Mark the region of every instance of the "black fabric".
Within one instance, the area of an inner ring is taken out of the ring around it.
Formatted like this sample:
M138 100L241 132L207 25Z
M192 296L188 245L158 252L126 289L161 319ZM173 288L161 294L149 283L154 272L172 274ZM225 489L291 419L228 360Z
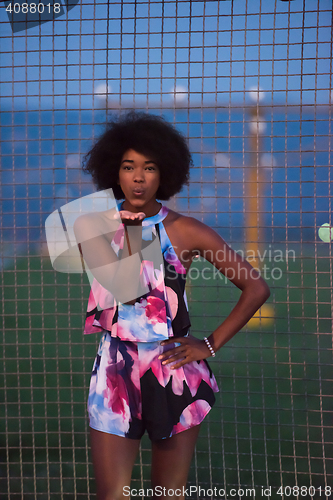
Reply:
M157 440L169 437L174 426L178 424L181 415L187 406L198 400L206 400L211 407L215 404L215 396L213 390L206 382L202 380L195 396L193 397L184 380L183 383L183 395L175 395L172 389L172 376L165 388L161 386L150 368L141 378L142 414L142 421L136 419L132 419L129 430L125 437L138 439L138 432L141 437L147 429L150 440Z

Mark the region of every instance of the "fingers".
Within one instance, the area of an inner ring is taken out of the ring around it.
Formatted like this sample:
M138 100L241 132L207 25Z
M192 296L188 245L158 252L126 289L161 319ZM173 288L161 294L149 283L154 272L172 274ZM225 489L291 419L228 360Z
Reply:
M146 216L147 215L143 212L140 212L136 213L124 210L123 210L119 212L119 214L122 220L127 221L139 221L143 220ZM114 217L118 217L118 213L117 215L116 213Z
M161 359L162 365L166 365L172 363L176 361L183 360L187 357L187 351L186 346L179 346L179 347L172 349L171 349L159 356L160 361ZM175 368L171 365L171 369Z
M177 339L177 343L181 345L170 349L161 354L159 358L164 366L172 363L171 369L176 369L184 365L193 361L204 359L210 356L210 353L204 341L191 337L182 337ZM172 339L162 342L163 347L175 341Z

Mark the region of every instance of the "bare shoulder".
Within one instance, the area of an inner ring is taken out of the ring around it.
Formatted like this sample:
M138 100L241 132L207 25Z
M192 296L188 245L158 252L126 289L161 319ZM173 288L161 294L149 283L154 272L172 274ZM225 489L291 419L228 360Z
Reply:
M184 229L189 223L190 225L192 220L195 224L196 219L192 217L186 216L170 209L164 223L165 226L172 226L175 228L180 229Z
M101 224L103 219L102 219L98 213L85 213L76 218L76 219L73 226L75 231L76 230L87 229L92 226L93 228L96 224L100 225Z
M188 232L192 232L203 231L206 233L213 233L218 234L214 230L202 222L197 219L193 217L183 215L172 210L170 210L166 221L171 224L177 225L178 228Z
M108 212L93 212L80 215L75 221L73 226L74 232L77 238L82 239L84 236L84 239L96 237L114 230L115 226L119 226L119 221L114 220Z
M208 245L214 241L219 240L221 244L224 240L211 228L202 222L193 217L183 215L172 210L169 210L168 216L165 220L165 226L179 235L187 242L187 247L199 249L205 247L208 243Z

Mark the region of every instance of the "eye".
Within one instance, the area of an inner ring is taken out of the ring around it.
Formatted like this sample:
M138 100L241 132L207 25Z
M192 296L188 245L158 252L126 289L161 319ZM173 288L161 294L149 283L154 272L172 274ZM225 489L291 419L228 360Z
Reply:
M146 168L147 169L151 171L153 171L157 170L157 166L156 164L152 162L152 164L151 165L147 165Z

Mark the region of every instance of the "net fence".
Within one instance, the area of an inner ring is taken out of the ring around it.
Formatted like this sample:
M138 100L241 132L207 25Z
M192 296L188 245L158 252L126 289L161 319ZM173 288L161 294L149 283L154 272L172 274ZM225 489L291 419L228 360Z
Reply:
M110 116L133 108L164 116L189 138L194 164L189 185L167 203L170 208L199 219L215 229L234 249L258 267L271 289L271 297L252 320L221 350L211 364L220 388L215 406L203 424L190 471L188 496L192 498L320 498L331 499L333 483L332 386L332 182L331 178L332 76L332 3L328 0L149 1L82 1L51 4L50 18L22 17L24 2L0 2L1 208L0 234L2 353L1 371L0 490L3 499L95 499L96 493L90 456L86 405L90 376L99 338L82 334L89 289L85 274L64 274L53 271L46 247L44 225L48 214L72 201L95 191L90 178L81 172L82 159ZM209 334L222 322L239 298L240 292L202 258L190 267L187 290L193 333L201 338ZM133 471L132 498L145 496L150 483L150 442L145 436Z

